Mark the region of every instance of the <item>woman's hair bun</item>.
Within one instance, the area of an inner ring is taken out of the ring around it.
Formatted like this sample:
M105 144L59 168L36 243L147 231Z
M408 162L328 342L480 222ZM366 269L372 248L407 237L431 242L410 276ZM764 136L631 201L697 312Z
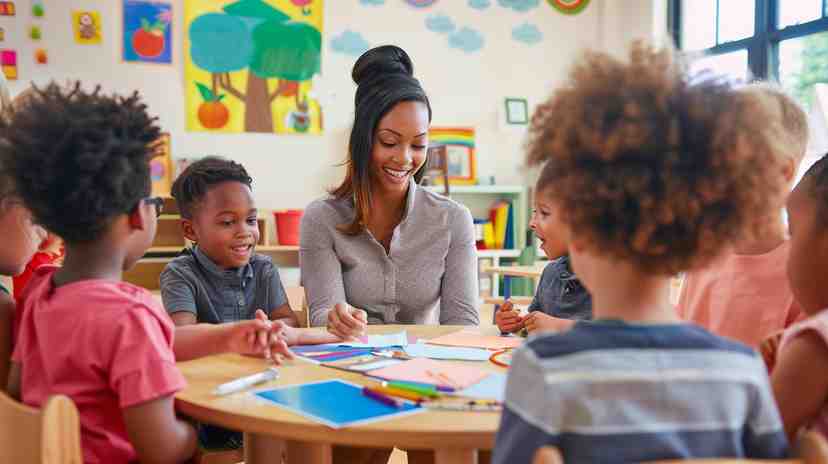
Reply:
M399 47L392 45L383 45L369 50L359 57L353 68L352 75L354 82L358 85L375 79L384 75L399 74L403 74L409 76L413 76L413 65L411 60L407 53Z

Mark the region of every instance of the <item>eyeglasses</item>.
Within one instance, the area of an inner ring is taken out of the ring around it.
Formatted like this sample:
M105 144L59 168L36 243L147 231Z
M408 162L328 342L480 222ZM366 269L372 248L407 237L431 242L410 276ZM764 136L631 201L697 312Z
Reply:
M163 211L164 201L163 197L150 197L143 199L143 202L154 206L156 211L156 217L160 217Z

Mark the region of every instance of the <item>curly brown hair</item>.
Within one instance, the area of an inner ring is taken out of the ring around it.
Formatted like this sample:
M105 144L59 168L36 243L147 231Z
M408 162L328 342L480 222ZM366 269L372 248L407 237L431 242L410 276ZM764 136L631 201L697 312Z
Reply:
M568 82L536 110L531 123L527 160L529 165L545 164L536 191L549 195L560 209L561 219L569 226L574 236L605 254L629 262L648 273L670 275L704 265L721 252L726 244L763 233L755 218L759 213L782 207L784 184L784 166L778 143L781 128L779 118L765 117L765 105L717 79L690 85L684 67L670 47L660 48L638 41L632 47L627 63L600 52L587 52L571 71Z

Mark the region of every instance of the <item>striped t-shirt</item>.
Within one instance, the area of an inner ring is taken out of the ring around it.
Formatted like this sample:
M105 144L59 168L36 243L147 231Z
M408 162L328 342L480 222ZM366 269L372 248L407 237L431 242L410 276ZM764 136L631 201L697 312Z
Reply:
M762 360L753 350L741 344L718 337L697 326L684 324L660 325L637 325L616 321L581 322L566 333L537 336L514 353L507 384L505 406L492 459L495 464L530 462L537 448L545 445L558 446L566 462L615 463L668 459L719 457L780 458L788 455L788 445Z

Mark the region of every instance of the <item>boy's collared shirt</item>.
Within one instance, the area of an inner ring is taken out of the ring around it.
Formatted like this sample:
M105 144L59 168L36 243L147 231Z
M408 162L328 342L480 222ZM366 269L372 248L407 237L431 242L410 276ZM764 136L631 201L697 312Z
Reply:
M238 269L222 269L196 246L186 250L166 266L160 277L161 291L164 306L169 314L184 311L194 313L199 323L219 323L253 319L257 309L262 309L269 317L272 310L287 304L287 298L278 271L269 257L254 253L248 264Z
M585 287L580 282L571 269L569 256L565 255L549 263L544 269L533 300L528 308L528 312L539 311L554 317L575 320L592 320L592 303L591 296Z

